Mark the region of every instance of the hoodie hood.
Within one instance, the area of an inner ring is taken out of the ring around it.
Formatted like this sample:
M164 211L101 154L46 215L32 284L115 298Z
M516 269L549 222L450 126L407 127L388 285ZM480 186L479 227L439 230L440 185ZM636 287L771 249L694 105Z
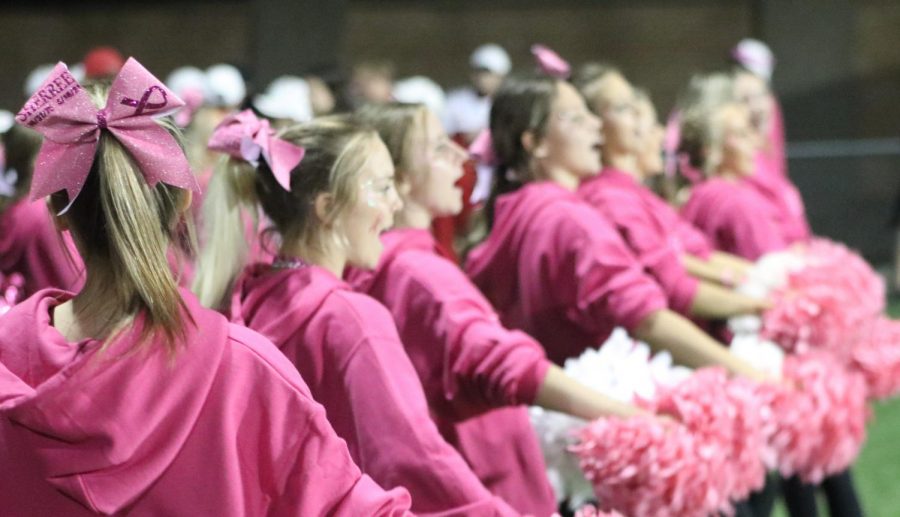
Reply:
M190 434L207 398L223 355L228 329L226 320L215 312L203 309L190 292L181 292L195 325L188 324L186 341L173 358L163 349L163 336L153 338L135 350L143 319L139 315L130 329L103 349L97 340L69 343L51 324L53 308L73 297L70 293L50 289L41 291L12 309L0 322L0 414L24 431L24 443L38 460L40 472L49 484L96 513L111 514L124 510L150 488L175 459Z
M280 346L288 342L297 329L304 326L319 309L329 295L336 290L351 290L347 284L333 275L330 271L315 265L302 265L296 268L274 268L271 264L258 263L246 267L236 282L233 291L230 312L232 321L252 328ZM282 308L275 314L272 310L272 306Z
M494 224L487 239L469 253L465 266L465 271L482 292L487 293L494 307L507 307L512 305L517 294L519 279L516 272L523 239L527 237L529 229L536 224L542 224L543 217L558 201L570 201L581 202L574 193L551 181L541 181L527 184L517 190L499 197L496 202L494 216Z

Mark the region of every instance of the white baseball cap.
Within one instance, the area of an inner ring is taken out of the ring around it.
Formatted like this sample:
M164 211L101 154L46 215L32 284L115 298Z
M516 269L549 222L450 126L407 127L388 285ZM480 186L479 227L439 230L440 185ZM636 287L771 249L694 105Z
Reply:
M277 78L270 83L265 92L254 97L253 104L258 111L268 117L282 119L289 119L299 122L305 122L313 119L313 112L310 97L310 89L308 83L301 77L286 75Z
M751 72L763 78L768 82L771 78L775 64L775 58L770 48L762 41L751 38L747 38L742 40L732 49L731 56L742 66Z
M505 75L509 73L511 69L511 61L507 52L501 46L492 43L482 45L475 49L470 58L469 63L472 68L484 69L500 75Z
M429 78L424 76L414 76L397 81L394 85L392 92L394 99L400 102L409 103L420 103L426 106L440 118L443 114L446 98L444 91L439 85Z

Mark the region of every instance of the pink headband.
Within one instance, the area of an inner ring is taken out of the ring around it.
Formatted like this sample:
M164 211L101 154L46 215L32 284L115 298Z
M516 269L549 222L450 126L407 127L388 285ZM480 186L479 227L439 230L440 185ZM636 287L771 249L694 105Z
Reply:
M571 70L569 63L562 58L555 52L546 46L540 44L536 44L531 46L531 52L535 59L540 70L548 76L560 79L566 79L570 76Z
M275 132L270 126L268 120L259 118L249 109L225 118L215 129L208 143L209 149L225 153L234 158L241 159L257 168L261 156L268 164L276 180L286 191L290 191L290 171L301 162L305 153L304 149L289 142L275 137Z
M182 148L170 133L155 122L154 118L170 114L185 104L133 58L129 58L112 83L105 108L98 110L87 93L61 61L18 113L15 120L42 134L45 138L36 160L31 188L31 199L38 199L62 190L68 192L69 204L60 214L65 213L82 189L93 163L101 130L107 130L125 147L138 164L145 179L151 187L160 182L180 188L200 191Z

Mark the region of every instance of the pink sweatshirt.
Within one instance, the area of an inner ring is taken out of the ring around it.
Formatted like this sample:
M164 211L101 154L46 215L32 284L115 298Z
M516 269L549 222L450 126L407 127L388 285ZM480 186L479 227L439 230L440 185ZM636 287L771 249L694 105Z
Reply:
M579 195L598 210L616 229L643 266L645 271L656 279L666 294L671 308L682 314L688 315L700 282L688 274L683 265L682 257L692 247L708 255L711 248L703 235L684 220L664 201L630 175L613 168L605 168L600 174L582 183L579 189Z
M189 313L196 325L189 328L187 341L172 359L163 348L159 337L135 349L142 319L106 349L96 340L69 343L51 324L53 308L73 295L57 290L43 290L14 308L0 322L0 466L0 513L11 516L120 514L140 516L175 515L295 515L408 515L409 497L405 490L384 491L354 465L344 442L338 438L297 372L269 341L250 330L229 324L220 314L202 308L189 293L184 293Z
M808 240L811 236L811 231L806 216L804 203L798 190L785 173L776 172L777 160L775 156L760 152L757 156L755 173L745 179L748 185L753 188L772 205L779 215L777 222L783 235L792 242L800 242Z
M419 514L460 515L509 515L515 513L502 501L491 495L456 451L442 439L430 416L420 381L400 341L390 313L374 299L356 292L326 269L317 266L277 269L265 264L256 264L247 268L235 286L231 314L236 321L244 323L271 339L297 368L310 387L313 397L325 407L330 421L339 435L347 441L352 456L361 469L384 487L406 486L413 497L413 511Z
M578 196L555 183L545 181L529 183L516 191L501 196L496 202L494 225L488 238L470 253L466 266L467 273L497 309L505 326L525 330L544 346L549 358L558 364L604 342L616 325L632 330L651 314L666 307L665 295L655 281L644 273L640 264L610 224Z
M352 285L383 303L394 317L402 342L421 380L432 416L446 439L458 449L491 492L502 497L519 511L539 515L549 515L555 511L555 498L546 476L543 457L524 404L533 404L550 364L541 346L525 333L505 329L490 304L455 263L441 256L435 238L425 229L397 229L382 235L384 249L376 271L349 270L346 277Z
M55 228L44 200L32 201L23 198L0 213L0 272L9 273L18 271L25 277L25 283L23 297L27 297L41 289L52 287L78 292L83 284L83 263L68 234L60 235ZM67 247L71 258L67 255L65 247Z
M783 250L793 242L785 236L782 228L779 224L780 212L745 179L737 180L729 180L718 178L711 178L693 187L690 198L682 210L682 215L704 233L716 248L742 257L752 261L769 252Z

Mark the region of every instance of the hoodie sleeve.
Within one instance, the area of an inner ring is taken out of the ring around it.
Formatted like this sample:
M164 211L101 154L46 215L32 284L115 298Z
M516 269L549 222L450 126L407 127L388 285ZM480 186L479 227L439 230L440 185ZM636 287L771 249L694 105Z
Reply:
M433 253L414 250L405 253L392 262L385 274L386 291L385 302L394 315L410 356L424 356L429 367L440 369L433 375L440 378L443 397L465 413L503 406L533 403L550 364L540 344L525 333L506 329L489 303L458 267ZM414 360L421 375L431 376L430 372L423 372Z
M357 332L358 339L337 373L342 380L354 426L351 450L361 469L383 487L405 486L413 496L413 510L418 515L434 514L467 516L515 514L505 503L492 495L481 483L456 450L444 441L430 417L420 382L399 340L392 320L387 310L373 299L357 294L353 301L356 323L344 321L344 332ZM356 329L345 328L352 324Z
M558 279L552 285L568 285L569 289L559 289L553 291L570 299L559 300L567 309L568 316L574 323L591 332L608 332L615 326L621 326L630 331L637 327L649 314L667 307L666 297L656 282L644 272L640 262L631 252L613 227L590 206L569 204L559 207L558 211L567 210L569 214L560 214L554 227L556 243L554 247L559 253Z
M638 200L631 202L617 203L615 207L616 212L614 219L621 236L647 272L654 278L665 293L672 309L681 314L688 314L700 282L688 274L681 261L680 250L673 245L672 236L667 235L663 227L648 210L643 209Z

